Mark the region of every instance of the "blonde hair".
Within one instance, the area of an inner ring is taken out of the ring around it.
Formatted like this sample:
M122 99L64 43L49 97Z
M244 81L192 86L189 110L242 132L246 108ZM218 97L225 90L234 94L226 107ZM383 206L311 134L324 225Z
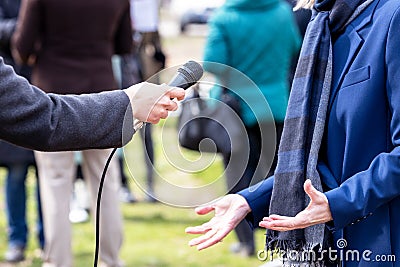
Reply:
M298 10L302 8L306 9L310 9L314 6L315 0L298 0L296 5L293 9L294 11Z

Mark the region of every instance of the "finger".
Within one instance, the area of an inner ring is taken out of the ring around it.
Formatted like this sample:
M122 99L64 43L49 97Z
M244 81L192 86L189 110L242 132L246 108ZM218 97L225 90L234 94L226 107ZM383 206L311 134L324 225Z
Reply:
M288 222L294 219L294 217L289 217L277 215L270 215L274 217L274 219L273 219L269 217L264 218L261 222L257 223L262 227L270 229L274 228L273 230L275 230L275 228L281 228L284 227L285 229L288 228L287 225L281 226L287 222Z
M175 98L179 100L183 100L185 96L185 90L181 88L174 88L170 90L167 93L168 97L173 98Z
M155 120L157 124L160 119L164 119L168 117L168 110L166 110L163 106L157 105L153 107L150 113L149 120L150 120L152 124Z
M261 221L260 223L259 221L259 226L264 228L271 229L269 228L270 226L270 222L266 221Z
M173 102L172 99L165 95L163 96L157 101L156 105L159 105L160 107L160 105L164 107L168 107Z
M283 216L274 214L273 214L268 217L264 217L262 221L260 223L259 221L259 226L265 228L271 229L273 230L277 230L278 227L275 227L273 223L274 222L278 220L287 220L292 217ZM281 227L278 228L281 230ZM287 231L286 229L285 227L285 231Z
M273 219L269 217L265 217L261 220L264 221L265 221L269 222L273 220Z
M196 213L200 215L204 215L209 213L210 212L214 210L214 207L212 206L203 206L201 207L197 207L195 210Z
M208 240L213 237L216 233L216 230L214 229L210 229L212 230L207 231L204 235L200 236L189 241L189 246L195 246L200 244Z
M158 116L152 115L145 121L150 123L152 124L156 124L160 121L160 117Z
M203 225L201 226L195 226L187 227L185 230L186 233L191 234L203 234L210 230L210 228L208 227L204 227Z
M214 218L211 219L211 220L202 224L202 225L191 227L186 228L186 230L191 231L186 233L198 234L203 234L212 229L215 225Z
M266 225L268 224L264 222L260 222L259 225L261 227L272 230L276 231L280 231L280 232L293 230L294 229L283 227L272 227L268 225Z
M274 214L273 214L268 217L271 221L274 220L284 220L293 218L294 217L285 216Z
M220 230L216 232L216 233L213 237L198 245L197 248L198 250L202 250L214 245L220 242L222 242L223 238L225 238L230 231L232 229L220 229Z
M307 179L304 184L304 190L309 197L310 197L311 201L313 201L317 200L320 196L321 192L320 192L312 185L311 180Z
M259 224L259 226L267 229L278 231L287 231L292 230L292 228L276 226L274 226L270 223L269 222L261 221Z
M164 109L161 109L159 112L159 116L161 119L165 119L167 118L169 113L168 114L168 110Z
M174 111L178 109L178 105L175 101L171 101L171 99L169 103L166 107L166 109L170 111Z
M278 215L271 221L263 221L259 224L263 227L274 230L281 229L290 230L295 229L304 228L304 224L302 220L301 220L296 217L291 217L279 216L281 217L279 220L278 216L280 215Z

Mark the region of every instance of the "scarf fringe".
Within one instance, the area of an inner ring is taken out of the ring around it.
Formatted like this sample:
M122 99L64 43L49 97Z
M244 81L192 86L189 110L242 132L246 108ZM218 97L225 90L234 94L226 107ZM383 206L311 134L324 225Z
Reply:
M286 240L278 239L278 236L273 236L267 235L266 246L266 252L273 258L275 254L282 258L283 262L283 267L320 267L333 266L331 261L327 266L327 260L320 256L323 249L322 250L324 244L314 243L308 243L303 240Z

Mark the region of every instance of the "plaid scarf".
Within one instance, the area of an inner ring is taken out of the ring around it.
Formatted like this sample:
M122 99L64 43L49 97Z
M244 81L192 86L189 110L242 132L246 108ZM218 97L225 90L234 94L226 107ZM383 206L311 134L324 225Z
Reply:
M294 216L305 208L309 202L309 197L304 193L303 185L306 179L310 179L314 187L322 192L322 184L317 168L318 155L322 140L331 88L332 78L332 39L336 38L357 15L374 0L317 0L314 6L313 15L306 32L293 83L282 136L278 154L278 165L276 170L273 190L269 213L290 216ZM324 223L307 228L284 232L267 230L267 250L299 251L318 251L329 245ZM325 266L324 262L306 261L302 266ZM287 260L286 264L290 266L300 266L300 262Z

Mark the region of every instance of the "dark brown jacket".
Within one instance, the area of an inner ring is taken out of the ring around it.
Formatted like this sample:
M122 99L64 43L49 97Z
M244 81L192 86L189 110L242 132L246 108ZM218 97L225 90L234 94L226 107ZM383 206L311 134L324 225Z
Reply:
M35 57L35 62L31 82L46 92L51 92L64 94L71 93L75 94L96 92L118 88L113 75L111 59L113 54L124 54L130 52L132 47L132 32L128 0L70 0L66 1L54 0L23 0L21 8L16 31L13 37L13 47L23 61L27 62Z

